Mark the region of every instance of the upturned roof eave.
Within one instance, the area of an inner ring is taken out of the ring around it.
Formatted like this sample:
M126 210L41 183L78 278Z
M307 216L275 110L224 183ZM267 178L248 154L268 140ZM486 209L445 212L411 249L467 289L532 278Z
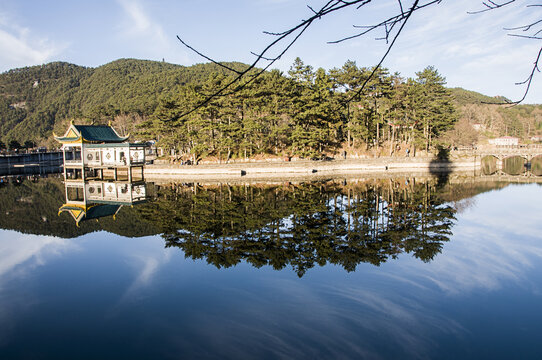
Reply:
M80 142L82 141L82 137L81 136L77 137L60 137L54 136L55 140L61 143L71 143Z

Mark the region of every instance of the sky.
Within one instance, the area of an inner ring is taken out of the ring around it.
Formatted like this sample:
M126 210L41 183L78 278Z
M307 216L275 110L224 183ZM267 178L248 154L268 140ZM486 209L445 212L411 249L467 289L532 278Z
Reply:
M290 28L311 15L308 5L316 9L324 4L324 0L112 0L74 1L0 0L0 72L15 68L42 64L55 61L64 61L84 66L96 67L121 58L133 58L163 61L187 66L207 61L185 47L177 39L177 35L198 50L219 61L239 61L250 64L255 58L250 52L260 52L273 38L262 31L279 32ZM482 2L477 0L443 0L440 4L414 13L384 64L391 72L398 72L405 77L415 77L415 73L430 65L434 66L446 78L448 87L461 87L492 96L501 95L513 100L520 100L526 87L515 84L528 78L540 46L540 41L508 36L507 28L523 25L541 18L542 11L535 7L527 8L534 1L522 0L511 6L480 14L467 14L483 8ZM339 68L348 60L354 60L358 66L374 66L386 50L386 42L374 39L382 36L382 32L336 44L327 43L356 33L355 25L372 25L397 10L397 0L374 0L369 6L331 14L314 23L273 67L287 72L296 56L315 68ZM525 103L542 103L542 75L538 72Z

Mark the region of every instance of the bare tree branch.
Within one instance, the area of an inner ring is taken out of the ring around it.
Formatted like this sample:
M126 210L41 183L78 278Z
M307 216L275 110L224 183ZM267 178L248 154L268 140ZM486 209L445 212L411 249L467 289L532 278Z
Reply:
M255 60L244 70L240 71L215 60L193 48L178 36L179 41L186 47L205 59L230 71L236 76L217 90L210 94L193 108L180 116L185 116L199 109L215 98L232 94L242 89L264 73L290 49L316 20L321 20L326 16L350 8L359 9L371 3L373 0L329 0L318 10L308 5L311 15L294 26L286 30L279 32L264 31L264 33L275 38L259 52L250 52L255 56ZM383 35L376 40L385 40L388 45L387 49L369 77L362 86L351 98L358 96L364 91L366 86L378 70L391 51L403 29L413 13L433 5L439 4L444 0L408 0L412 4L406 12L405 0L397 0L398 6L398 13L373 25L353 26L363 30L351 36L328 42L334 44L363 36L379 29L383 29ZM510 28L506 31L521 31L525 32L534 31L530 34L508 34L512 36L540 40L539 35L542 31L535 29L542 21L540 20L526 25ZM484 9L467 13L476 14L502 8L517 1L511 0L504 1L487 0L482 3ZM534 76L539 71L540 51L529 77L519 84L527 85L525 95L518 103L524 100L528 92ZM531 4L526 7L541 7L542 4ZM268 62L262 67L261 62Z
M372 0L330 0L318 10L309 7L312 13L310 17L289 29L281 32L263 32L266 34L277 37L272 41L259 53L251 53L257 57L244 71L238 71L218 62L196 50L178 37L179 41L185 46L195 53L212 62L237 74L232 80L213 93L208 95L205 99L193 108L180 116L185 116L195 111L208 103L214 98L231 94L240 90L246 86L263 73L273 64L282 57L309 27L316 21L327 15L352 7L360 8L372 2ZM385 21L372 27L371 31L380 28L384 28L386 41L388 40L396 24L401 23L401 27L395 35L390 45L375 69L375 73L389 53L406 22L412 13L428 6L440 3L443 0L433 0L423 5L419 5L419 0L415 0L409 11L405 12L403 7L402 0L399 0L400 14L396 15ZM263 60L268 62L262 69L258 69L255 73L251 73ZM269 56L268 53L275 50L278 51L276 55ZM247 81L243 82L246 77Z
M419 9L418 4L419 0L416 0L410 10L406 13L401 25L399 29L395 35L392 41L389 45L386 51L377 65L373 69L373 70L369 76L364 82L360 88L356 91L354 95L350 97L347 101L350 101L356 97L362 94L370 80L374 77L375 74L381 66L384 61L391 51L391 50L413 12Z
M372 31L383 27L385 31L385 36L382 38L377 38L380 40L385 40L388 42L389 37L392 32L393 28L399 23L403 22L409 13L405 13L402 5L401 1L399 1L401 13L397 15L391 17L381 22L374 25L354 25L353 28L362 28L366 30L356 34L333 41L327 42L330 44L334 44L342 42L356 38L367 34ZM428 3L418 6L412 10L416 11L432 5L438 4L442 2L442 0L433 0Z
M542 47L541 47L535 60L534 65L530 74L525 81L521 82L515 84L518 85L523 85L527 84L523 97L518 101L515 102L515 104L518 104L522 102L526 97L528 93L532 83L534 76L536 72L540 72L539 63L541 58L542 52Z
M535 31L531 34L523 34L509 33L508 36L534 40L542 40L538 35L542 33L542 29L538 30L534 28L538 25L542 23L542 19L540 19L531 23L519 26L507 28L504 28L505 31L520 31L524 32ZM526 85L526 87L522 97L520 100L508 103L506 104L516 105L524 101L529 92L533 80L536 73L540 71L539 65L542 52L542 45L538 51L538 55L537 55L530 73L526 80L517 83L514 85ZM483 5L487 8L477 11L467 13L471 14L477 14L501 8L516 2L514 0L498 3L490 0L487 3L483 1ZM533 4L525 6L528 8L533 7L542 7L542 4Z
M200 56L211 62L220 66L226 69L235 73L240 74L240 72L221 63L214 60L198 51L191 46L189 45L178 36L177 35L177 39L185 46Z
M492 1L485 2L481 3L487 8L478 11L468 12L468 14L477 14L493 10L499 8L500 8L515 2L515 0L510 0L504 3L496 3Z

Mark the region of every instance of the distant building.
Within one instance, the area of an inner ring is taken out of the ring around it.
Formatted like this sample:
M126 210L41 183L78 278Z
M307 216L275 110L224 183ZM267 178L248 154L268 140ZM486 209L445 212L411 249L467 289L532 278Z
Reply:
M486 130L486 126L483 124L478 123L474 123L473 125L472 123L472 127L477 131L481 131Z
M515 146L519 144L519 138L515 137L507 136L503 136L505 137L501 137L489 140L489 144L500 146Z
M530 138L531 141L536 142L542 142L542 136L538 135L536 136L534 136Z

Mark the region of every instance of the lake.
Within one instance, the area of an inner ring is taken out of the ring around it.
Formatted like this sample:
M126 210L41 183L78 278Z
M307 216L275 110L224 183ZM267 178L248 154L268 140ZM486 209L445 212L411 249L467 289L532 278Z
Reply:
M118 195L137 190L147 201L104 201L108 184L100 184L100 190L67 190L59 177L0 184L0 359L244 359L399 359L423 359L540 358L542 325L542 201L542 186L520 176L517 183L504 182L501 177L463 176L439 177L426 176L367 179L323 179L303 182L210 184L148 183L142 187L117 187ZM101 201L81 203L81 194L102 195Z

